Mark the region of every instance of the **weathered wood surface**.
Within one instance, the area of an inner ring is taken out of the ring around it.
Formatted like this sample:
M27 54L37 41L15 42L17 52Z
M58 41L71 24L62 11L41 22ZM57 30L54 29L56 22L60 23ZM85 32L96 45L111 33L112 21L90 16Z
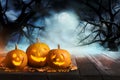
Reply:
M100 55L92 56L89 55L89 56L81 58L79 57L76 58L76 61L79 69L78 69L80 74L81 75L79 75L81 79L79 80L120 80L120 63L119 59L113 59L107 56L108 55L101 54Z
M101 55L92 56L90 55L86 57L77 57L74 59L74 63L75 61L78 68L77 70L69 72L60 72L52 73L42 72L38 72L32 73L26 72L22 73L22 72L17 73L19 72L10 73L4 72L0 72L0 80L120 80L120 63L119 59L113 59L103 54L99 54Z

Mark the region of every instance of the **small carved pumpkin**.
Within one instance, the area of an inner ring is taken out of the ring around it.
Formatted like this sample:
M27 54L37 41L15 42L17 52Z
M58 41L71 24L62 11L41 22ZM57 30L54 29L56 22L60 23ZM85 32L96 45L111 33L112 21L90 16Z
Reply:
M40 67L45 65L46 63L46 57L50 49L48 45L44 43L40 42L37 38L37 42L32 44L28 47L26 51L28 58L28 65L34 67Z
M17 48L17 44L15 47L15 50L12 50L8 52L5 58L5 66L9 67L10 68L20 69L24 68L27 64L27 60L28 62L27 57L27 56L25 52Z
M60 47L58 44L58 49L53 49L49 51L47 58L47 62L49 66L56 68L66 68L70 66L71 62L71 57L68 51L63 49L60 49Z

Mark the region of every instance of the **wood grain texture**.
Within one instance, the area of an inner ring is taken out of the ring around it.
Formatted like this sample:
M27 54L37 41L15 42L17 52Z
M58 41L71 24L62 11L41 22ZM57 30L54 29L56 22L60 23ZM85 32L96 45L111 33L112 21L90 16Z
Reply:
M14 72L10 73L8 72L0 71L0 80L120 80L120 62L118 58L117 60L109 57L103 54L99 55L94 56L90 55L86 57L74 57L74 59L72 58L74 60L73 63L73 64L77 65L78 69L76 70L75 70L68 72Z

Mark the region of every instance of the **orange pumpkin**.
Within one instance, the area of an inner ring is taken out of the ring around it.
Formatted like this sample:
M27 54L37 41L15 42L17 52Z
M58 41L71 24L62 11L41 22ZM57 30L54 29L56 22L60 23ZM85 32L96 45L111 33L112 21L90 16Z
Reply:
M58 44L58 49L54 49L50 50L47 57L47 61L48 65L54 68L66 68L70 66L71 62L71 58L70 54L67 50L61 49L60 50L60 46Z
M32 44L28 47L26 51L28 58L28 65L34 67L40 67L45 65L46 63L46 57L50 49L48 45L44 43L40 42L37 38L37 42Z
M5 58L5 66L9 67L10 68L20 69L24 68L27 64L27 60L28 62L27 57L27 56L25 52L17 48L17 44L15 47L15 50L12 50L8 52Z

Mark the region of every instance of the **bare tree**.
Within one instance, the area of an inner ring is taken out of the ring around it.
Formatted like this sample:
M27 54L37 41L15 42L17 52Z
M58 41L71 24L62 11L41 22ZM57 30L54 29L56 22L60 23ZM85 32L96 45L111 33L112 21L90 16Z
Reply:
M91 31L91 33L90 33L84 37L79 39L80 40L79 43L83 43L80 45L87 45L98 42L103 46L108 48L111 50L118 50L118 46L120 45L120 17L119 19L120 13L120 0L1 0L0 3L0 47L3 48L4 48L8 41L11 37L17 34L19 39L22 36L24 36L28 38L32 43L32 38L30 37L32 33L32 31L36 28L41 29L39 30L44 30L44 26L38 26L34 25L35 22L40 19L43 21L44 21L44 17L48 15L50 10L61 11L67 9L74 9L80 18L81 21L86 22L85 26L82 28L79 34L86 32L86 28L89 28ZM13 14L15 18L13 21L12 18L7 14L11 12L10 11L15 13ZM84 43L85 40L89 39L91 40ZM25 28L26 30L26 31L24 30ZM92 26L87 26L90 25Z
M81 44L82 45L86 45L98 42L103 46L109 48L111 50L116 50L114 51L118 50L118 46L120 45L120 17L119 19L120 13L120 0L76 0L76 7L75 5L76 11L80 17L82 21L86 22L86 24L81 30L79 34L82 34L80 33L85 32L87 27L91 27L90 26L86 26L89 24L92 26L91 29L91 33L82 39L81 38L79 39ZM84 43L84 41L88 39L89 38L93 38L89 41Z
M36 28L41 29L39 30L44 30L44 26L45 25L41 26L41 22L39 26L34 25L34 21L35 23L38 19L42 19L40 20L44 21L44 18L47 14L48 16L48 9L50 6L50 1L48 0L0 0L0 47L1 49L5 47L7 43L10 39L11 37L16 35L17 33L18 37L17 38L21 38L19 37L23 36L27 37L30 41L32 41L31 37L32 31ZM26 31L23 29L26 28ZM15 14L12 14L13 12ZM19 39L15 39L17 40ZM12 18L11 16L12 15ZM13 19L15 20L12 20Z

